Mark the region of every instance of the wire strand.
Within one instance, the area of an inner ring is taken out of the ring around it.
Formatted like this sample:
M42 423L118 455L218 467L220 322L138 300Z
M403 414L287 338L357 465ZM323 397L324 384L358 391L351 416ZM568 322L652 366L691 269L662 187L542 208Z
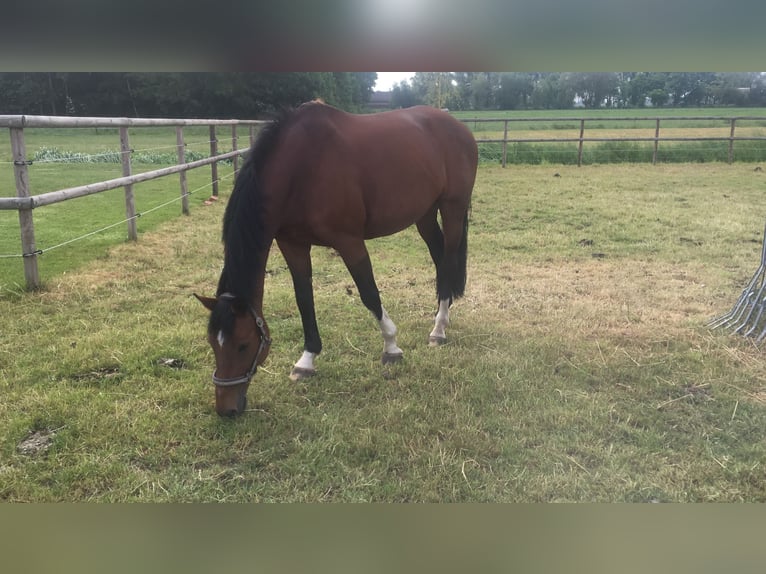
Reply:
M212 181L191 191L158 205L138 213L133 216L73 238L67 240L58 244L42 249L38 249L34 254L42 255L48 252L71 244L124 224L132 220L136 219L182 200L184 197L188 197L206 188L212 187L214 183L218 183L226 179L233 177L237 173L234 172L220 177L214 182ZM26 255L9 255L4 258L10 258L23 257Z

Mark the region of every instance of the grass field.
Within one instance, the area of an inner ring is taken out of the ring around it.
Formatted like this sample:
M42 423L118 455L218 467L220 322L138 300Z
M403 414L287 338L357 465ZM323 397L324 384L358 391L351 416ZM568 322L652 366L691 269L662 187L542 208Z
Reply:
M583 138L609 139L623 138L655 138L656 118L661 118L659 138L727 138L731 136L731 117L748 117L756 119L737 120L735 136L739 138L766 138L766 108L713 108L659 109L631 109L515 111L455 112L456 116L465 121L481 140L503 140L505 126L503 121L486 121L490 119L530 120L534 121L512 121L507 124L509 144L506 162L514 164L539 164L548 163L574 165L578 160L578 142L557 142L517 143L513 140L580 138L580 119L585 119ZM654 142L614 141L584 142L582 163L587 165L609 163L651 163L653 159ZM729 141L660 141L656 160L662 163L724 162L729 160ZM734 142L733 156L736 161L751 162L766 162L766 142L759 140ZM483 162L499 164L502 160L502 146L498 143L484 143L479 146ZM720 118L715 120L705 119L682 120L677 117Z
M264 310L275 341L268 361L251 386L249 411L236 420L221 420L213 412L212 355L204 337L206 314L191 293L213 293L221 266L220 228L223 204L205 208L193 203L191 216L158 221L133 244L93 245L86 242L51 252L74 251L67 272L47 270L45 291L29 294L8 288L0 298L0 500L13 501L619 501L631 502L766 501L766 362L751 340L705 329L705 320L729 309L758 264L766 206L764 173L750 164L710 164L480 167L474 198L469 243L469 275L466 297L454 305L449 345L434 350L425 346L434 310L433 273L425 247L413 230L369 244L385 306L399 328L405 362L385 369L379 365L380 337L340 261L328 250L314 249L317 313L325 344L316 378L296 385L286 376L301 350L302 336L287 269L276 248L269 263ZM176 194L176 181L167 180L161 193Z

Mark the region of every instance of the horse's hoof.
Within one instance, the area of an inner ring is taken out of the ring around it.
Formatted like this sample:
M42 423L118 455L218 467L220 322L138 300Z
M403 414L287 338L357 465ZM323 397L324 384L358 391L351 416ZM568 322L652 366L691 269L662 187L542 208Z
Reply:
M289 377L293 381L297 382L311 377L315 375L316 370L312 369L308 369L296 367L294 367L291 372Z
M430 347L436 347L441 346L447 343L447 341L446 337L435 336L431 336L429 337L429 341L428 343Z
M403 353L383 353L381 361L383 365L398 363L402 361L403 357Z

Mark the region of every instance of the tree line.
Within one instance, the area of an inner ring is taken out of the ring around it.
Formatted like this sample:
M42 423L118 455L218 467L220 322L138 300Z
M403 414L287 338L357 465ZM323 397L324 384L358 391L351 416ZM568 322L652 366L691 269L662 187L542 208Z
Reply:
M202 73L82 72L0 72L0 114L154 117L242 118L257 119L271 116L275 111L317 98L348 111L367 111L377 76L375 72ZM502 110L590 108L609 107L626 108L633 107L766 106L766 75L759 73L659 73L636 72L573 73L446 72L417 72L412 79L392 88L390 107L395 108L424 104L455 110Z
M206 118L236 118L259 119L282 109L318 98L348 111L362 111L368 102L377 76L375 72L219 73L57 72L0 72L0 114L61 115L92 116Z
M406 107L417 104L426 104L453 110L501 110L589 108L609 107L622 108L652 106L657 107L746 106L753 107L766 106L766 75L759 73L702 73L698 72L678 73L618 72L556 73L451 72L429 73L419 72L409 81L402 82L393 88L391 96L392 107Z

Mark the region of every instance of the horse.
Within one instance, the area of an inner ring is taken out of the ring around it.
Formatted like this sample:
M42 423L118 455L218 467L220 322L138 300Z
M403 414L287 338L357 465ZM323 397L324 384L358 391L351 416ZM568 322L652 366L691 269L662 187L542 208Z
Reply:
M195 296L210 312L206 336L215 356L214 382L217 414L231 417L246 410L248 384L270 351L271 335L263 314L264 279L270 250L275 240L290 271L304 335L303 353L290 372L290 379L303 380L316 374L315 361L322 348L313 299L311 249L314 245L333 248L343 261L357 287L362 302L377 321L384 342L382 360L384 364L400 361L404 353L397 345L397 328L382 305L365 240L391 235L415 224L436 268L437 309L429 346L445 344L450 305L465 293L468 217L478 162L477 143L467 126L447 113L426 105L371 114L351 114L316 100L287 111L262 129L249 151L236 178L223 218L224 261L215 297Z

